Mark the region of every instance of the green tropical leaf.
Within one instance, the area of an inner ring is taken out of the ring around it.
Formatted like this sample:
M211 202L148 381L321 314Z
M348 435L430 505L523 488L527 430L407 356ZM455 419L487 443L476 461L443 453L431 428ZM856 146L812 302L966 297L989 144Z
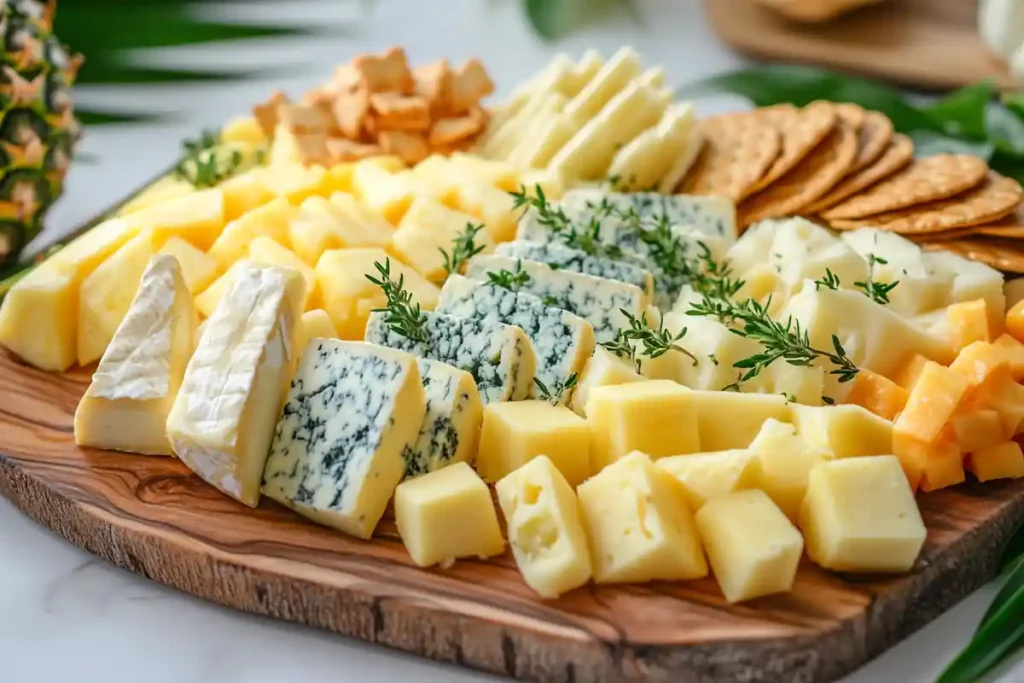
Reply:
M979 83L967 86L956 91L924 109L924 111L946 134L980 140L987 138L986 111L996 92L994 85L990 82L983 81Z
M134 113L114 113L91 110L92 109L76 109L75 114L83 125L107 125L129 123L147 123L166 120L171 117L160 114ZM80 155L76 153L75 160L79 159Z
M634 0L524 0L524 10L528 21L540 37L546 40L554 40L587 21L592 20L616 8L624 9L634 21L642 22L642 18Z

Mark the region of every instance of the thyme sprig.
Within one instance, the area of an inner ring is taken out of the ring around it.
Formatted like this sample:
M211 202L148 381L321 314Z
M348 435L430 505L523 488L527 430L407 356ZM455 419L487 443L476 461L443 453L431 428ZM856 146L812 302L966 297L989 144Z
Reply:
M571 391L576 385L578 380L578 375L574 372L569 375L566 379L556 381L554 385L550 388L541 380L535 377L534 382L538 388L540 398L553 404L558 405L567 391Z
M442 248L438 248L444 258L444 267L448 275L461 272L462 266L470 259L484 250L485 245L475 245L475 238L484 228L484 224L467 223L463 232L456 236L450 253Z
M816 290L824 288L832 290L839 290L841 283L839 277L832 272L829 268L827 268L824 276L814 281Z
M209 131L203 131L198 138L182 140L183 153L181 159L174 169L175 176L184 180L197 188L213 187L234 174L243 163L242 152L238 149L224 150L219 154L216 148L219 143L217 133Z
M580 224L569 217L561 207L548 200L540 184L534 186L532 194L522 185L519 190L510 193L513 198L513 209L524 208L520 221L531 208L535 214L538 224L548 230L567 246L597 257L616 259L623 256L622 250L619 246L602 241L600 237L601 219L607 214L593 214L585 224Z
M639 373L643 360L637 356L655 359L671 351L679 352L689 357L695 366L698 364L697 357L678 343L685 336L687 329L683 328L675 335L665 328L663 322L659 321L657 328L652 328L644 316L637 317L623 309L619 309L630 326L618 330L615 337L607 342L602 342L602 346L616 354L633 362Z
M373 263L380 277L376 278L369 274L364 275L369 281L383 290L387 302L385 307L372 309L375 312L385 312L384 321L393 331L409 339L423 343L427 342L429 338L426 328L427 318L422 312L419 303L413 304L411 293L404 289L404 274L400 274L397 281L392 279L390 271L390 259L386 259L383 265L378 262Z
M864 294L877 303L885 305L890 303L889 295L894 288L899 285L899 280L888 283L882 283L874 280L874 270L876 264L887 265L888 261L871 253L867 258L869 269L868 276L865 281L859 281L854 283L855 287L862 290Z
M502 269L498 271L492 271L487 273L489 283L509 290L515 292L519 291L520 288L530 282L531 278L530 274L522 269L522 259L517 260L515 270Z

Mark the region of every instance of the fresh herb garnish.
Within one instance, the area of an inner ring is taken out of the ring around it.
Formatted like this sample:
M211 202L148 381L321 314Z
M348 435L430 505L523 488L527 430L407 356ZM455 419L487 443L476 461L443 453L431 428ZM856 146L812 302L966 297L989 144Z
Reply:
M530 282L531 278L528 272L522 270L522 260L517 260L515 271L510 271L505 269L495 272L488 272L487 275L490 284L502 287L511 291L516 292L523 286Z
M203 131L197 139L187 139L182 142L183 153L181 159L174 169L174 174L197 188L213 187L234 174L242 164L243 160L241 151L237 149L217 151L219 142L217 134L210 131Z
M823 395L821 398L822 402L826 405L835 405L835 400L829 396Z
M619 309L629 324L629 328L620 328L613 340L601 343L605 348L620 356L634 362L637 372L641 370L642 358L637 358L637 354L652 359L658 358L672 350L690 357L695 367L698 362L696 356L677 343L686 335L686 327L674 335L666 329L660 320L657 329L651 327L644 316L637 317L623 309ZM637 344L641 347L638 353Z
M476 235L484 229L484 224L475 225L467 222L466 229L456 237L450 255L445 249L439 248L444 260L444 267L448 274L459 273L464 263L484 250L484 245L476 246L475 241Z
M426 328L427 320L418 303L412 304L412 294L404 289L404 275L399 275L398 280L392 280L390 270L390 259L386 259L383 265L375 261L374 266L380 277L375 278L369 274L364 275L369 281L383 290L387 302L385 307L372 309L375 312L385 312L384 322L394 331L407 338L424 343L429 340Z
M573 372L564 380L558 380L550 389L538 378L534 377L534 382L538 388L540 398L556 405L560 403L565 393L576 386L578 378L577 373Z
M864 294L877 303L884 305L890 303L889 294L900 282L882 283L874 281L874 268L876 264L886 265L888 261L873 254L869 254L868 259L869 273L866 281L859 281L854 283L854 286L862 290Z
M565 245L593 256L616 259L622 257L622 249L616 245L603 242L600 238L601 220L607 213L598 213L592 216L586 225L579 225L567 216L563 209L547 199L542 187L538 183L530 195L525 186L521 186L519 191L514 191L510 193L513 198L513 209L524 208L519 220L532 209L540 226L548 230Z
M835 290L840 289L840 279L828 268L827 268L824 276L814 281L816 289L817 291L824 287L828 289Z

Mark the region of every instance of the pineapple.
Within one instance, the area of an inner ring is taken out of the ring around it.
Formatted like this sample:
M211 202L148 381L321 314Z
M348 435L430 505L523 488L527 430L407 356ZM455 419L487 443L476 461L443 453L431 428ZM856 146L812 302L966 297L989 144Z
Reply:
M82 61L81 56L69 54L52 33L56 0L5 0L0 3L0 30L5 48L0 66L0 265L12 262L27 243L40 232L46 212L60 194L73 149L80 135L80 126L73 113L70 91Z

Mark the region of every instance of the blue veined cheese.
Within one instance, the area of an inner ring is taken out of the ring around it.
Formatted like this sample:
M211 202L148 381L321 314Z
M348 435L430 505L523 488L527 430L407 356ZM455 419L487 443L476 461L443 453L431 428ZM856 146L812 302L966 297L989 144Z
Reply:
M546 264L553 269L581 273L634 285L642 289L650 301L653 297L654 281L652 272L638 265L622 260L593 256L584 251L553 242L531 242L518 240L499 244L494 253L500 256L534 261ZM634 258L642 260L639 256L634 254Z
M536 358L531 344L522 329L496 322L424 311L426 341L420 341L404 336L385 324L385 312L375 311L369 317L365 335L366 341L410 353L418 357L439 361L469 372L473 376L484 403L527 399L530 393L536 369Z
M275 432L263 476L263 494L313 520L363 539L370 538L407 466L402 453L416 441L427 405L416 359L409 354L360 342L316 339L305 350Z
M417 362L426 399L426 411L416 440L403 451L406 467L406 476L410 477L434 471L457 462L468 461L475 452L481 427L483 410L481 398L473 377L467 372L441 362L420 358Z
M441 291L437 312L469 318L477 318L516 326L523 330L532 343L537 363L535 376L552 392L559 383L564 384L573 373L579 373L596 345L593 328L585 319L562 309L545 305L541 299L530 294L513 292L505 288L453 274L449 277ZM534 383L530 396L540 398L539 387ZM568 402L572 391L563 391L561 403Z
M545 304L574 313L590 323L598 343L613 340L618 330L629 324L622 310L639 319L646 307L644 292L636 286L583 274L554 270L541 263L492 255L474 257L468 264L466 275L474 280L489 281L488 273L504 270L513 272L520 266L530 277L518 290L539 297Z

